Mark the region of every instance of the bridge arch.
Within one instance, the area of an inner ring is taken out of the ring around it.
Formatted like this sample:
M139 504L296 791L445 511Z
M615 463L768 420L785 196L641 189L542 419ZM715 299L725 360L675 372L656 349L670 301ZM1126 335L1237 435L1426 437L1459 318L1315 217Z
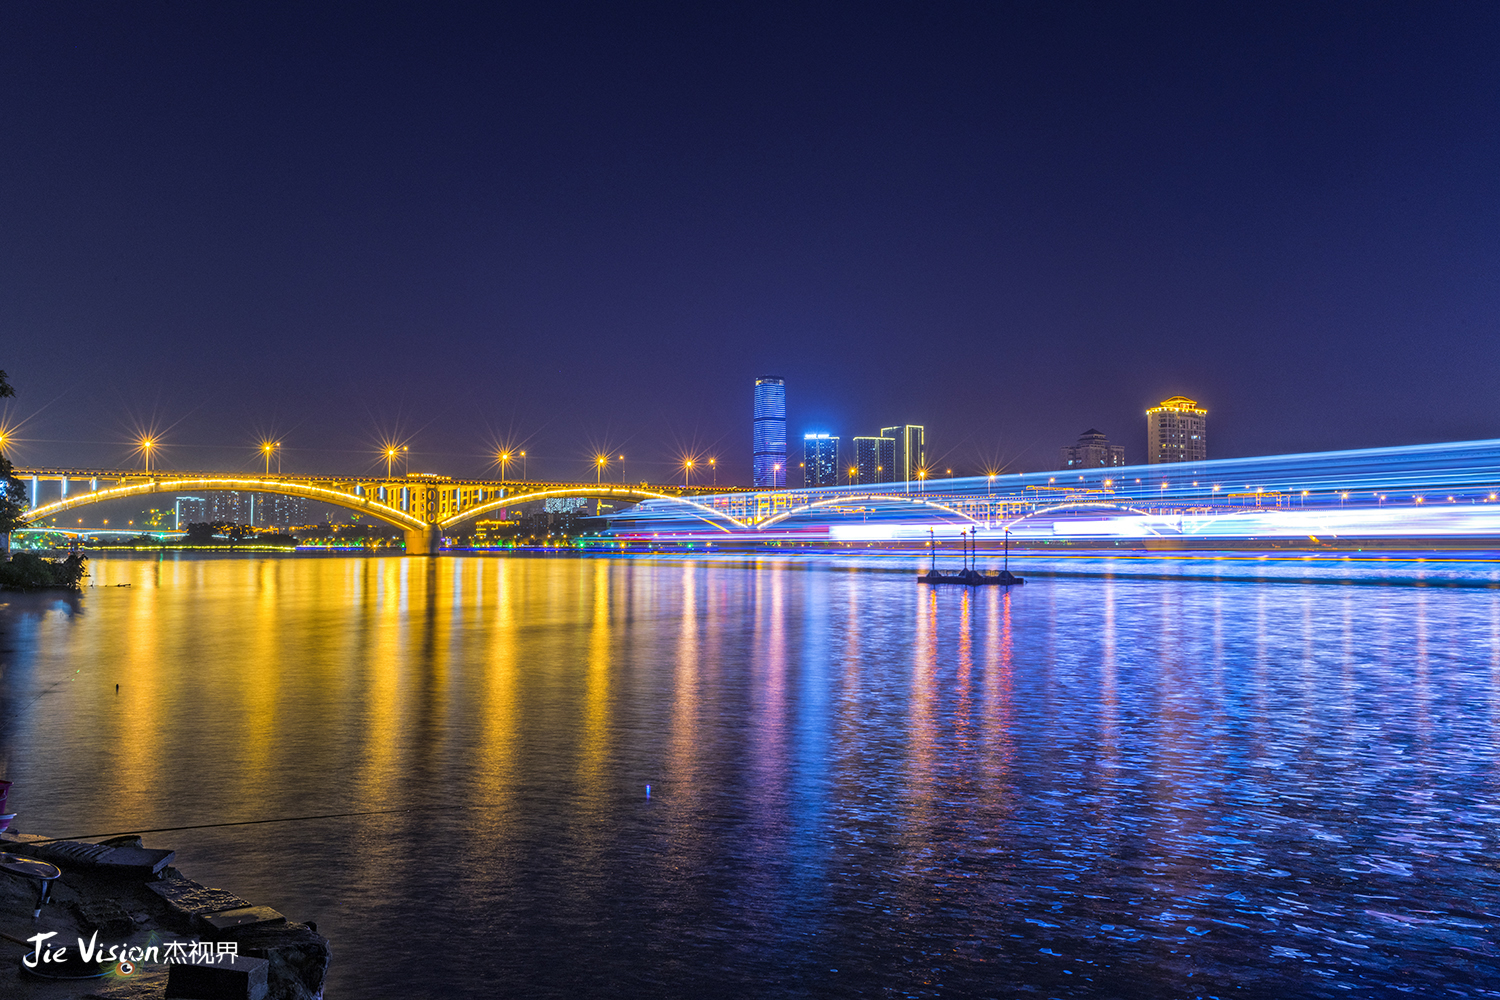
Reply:
M1014 525L1024 520L1044 514L1067 509L1096 509L1121 510L1149 517L1151 512L1125 505L1103 501L1075 502L1058 504L1033 510L1004 522L999 525L1002 531L1007 531ZM1154 528L1147 528L1154 534L1161 535Z
M622 498L634 500L659 499L682 503L694 509L695 516L726 533L733 533L732 529L718 523L714 519L725 521L739 529L746 529L747 525L728 514L685 497L629 487L611 487L606 485L592 488L576 487L537 491L490 500L438 522L438 528L443 531L466 520L487 512L538 500L560 497L609 498Z
M39 527L38 521L93 503L150 494L208 491L242 491L279 494L320 501L364 513L406 531L423 530L429 527L426 523L406 512L373 499L310 484L270 480L227 478L185 478L163 477L73 495L26 512L22 519L29 525Z
M937 508L977 525L984 523L964 512L935 501L888 494L869 494L863 495L845 496L819 501L790 509L767 519L756 526L756 530L763 530L767 527L785 520L794 515L823 507L834 506L854 501L863 500L897 501Z

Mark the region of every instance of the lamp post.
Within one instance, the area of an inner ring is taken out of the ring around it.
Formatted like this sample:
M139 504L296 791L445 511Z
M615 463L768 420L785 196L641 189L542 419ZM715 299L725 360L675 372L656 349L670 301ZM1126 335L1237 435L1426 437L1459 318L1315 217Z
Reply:
M519 451L519 453L523 463L523 481L526 481L528 478L526 470L526 458L527 454L525 450Z
M274 452L278 444L270 442L264 442L262 446L263 455L265 463L265 475L269 477L269 466L273 452Z
M849 478L848 482L850 486L854 485L855 477L857 473L857 466L851 466L849 469Z
M511 458L509 452L503 451L498 455L501 472L501 483L503 488L505 482L506 468Z
M620 466L621 484L624 485L625 481L625 470L623 465L625 458L624 454L619 454L618 459Z
M144 455L145 463L145 471L149 474L151 470L151 455L155 442L151 437L142 438L141 447Z
M402 446L403 468L403 472L409 477L409 451L408 446Z
M688 488L690 481L690 475L693 464L693 460L689 458L684 460L684 486Z
M606 456L600 455L596 457L596 484L602 484L602 472L606 464Z
M392 479L392 471L394 459L397 453L395 447L388 447L386 452L387 466L387 479Z
M773 466L773 476L772 487L773 489L777 488L777 482L782 468L780 463L775 463Z
M710 458L709 463L713 472L713 484L716 489L717 484L716 463L716 458Z

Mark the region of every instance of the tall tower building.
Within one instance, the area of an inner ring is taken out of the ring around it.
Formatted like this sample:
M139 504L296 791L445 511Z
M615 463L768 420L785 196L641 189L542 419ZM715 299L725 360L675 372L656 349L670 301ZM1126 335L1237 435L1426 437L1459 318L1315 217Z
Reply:
M895 439L896 478L891 481L902 482L909 482L917 480L919 471L926 469L924 427L916 425L907 425L881 428L880 436Z
M839 437L825 434L804 434L804 485L809 487L822 486L837 486L839 481Z
M1206 460L1206 410L1199 407L1196 401L1180 396L1174 396L1147 411L1148 425L1148 463L1153 464L1198 461Z
M755 379L753 435L753 484L756 489L780 489L786 486L786 413L784 380L780 377L763 376Z
M1110 444L1106 436L1098 430L1090 429L1082 434L1075 445L1064 447L1061 451L1061 469L1090 468L1104 468L1125 466L1124 446Z
M859 485L867 485L896 482L896 439L882 436L878 437L853 437L855 456L856 480Z

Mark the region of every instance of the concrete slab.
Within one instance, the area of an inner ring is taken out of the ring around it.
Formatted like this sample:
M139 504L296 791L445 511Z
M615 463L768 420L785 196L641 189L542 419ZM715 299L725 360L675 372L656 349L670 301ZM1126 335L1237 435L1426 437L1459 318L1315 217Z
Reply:
M146 883L146 888L164 900L170 909L179 915L190 919L206 916L215 913L251 906L249 902L225 890L208 887L188 879L169 879Z
M286 923L286 917L272 908L264 906L247 906L207 915L203 917L204 922L218 932L225 932L245 927Z
M231 961L221 961L212 965L170 964L165 997L171 1000L264 1000L268 991L268 961L260 958L240 957Z

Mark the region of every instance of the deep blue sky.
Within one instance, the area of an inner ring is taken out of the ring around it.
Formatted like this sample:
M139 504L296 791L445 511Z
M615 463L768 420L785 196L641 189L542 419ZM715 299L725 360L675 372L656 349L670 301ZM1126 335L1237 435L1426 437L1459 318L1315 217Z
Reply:
M995 459L1040 470L1085 428L1097 427L1144 459L1144 408L1170 394L1189 394L1209 407L1210 457L1500 436L1494 381L1500 359L1500 7L1492 4L1106 4L710 5L8 4L0 12L0 363L19 390L9 418L27 418L17 461L115 466L127 461L132 428L155 422L177 468L253 468L260 433L285 441L287 469L370 471L381 436L400 433L422 470L477 475L496 441L526 442L533 475L583 476L596 446L627 454L629 478L665 479L684 449L717 455L726 481L748 480L752 377L768 372L788 379L791 432L873 433L882 423L924 422L936 461L972 471Z

